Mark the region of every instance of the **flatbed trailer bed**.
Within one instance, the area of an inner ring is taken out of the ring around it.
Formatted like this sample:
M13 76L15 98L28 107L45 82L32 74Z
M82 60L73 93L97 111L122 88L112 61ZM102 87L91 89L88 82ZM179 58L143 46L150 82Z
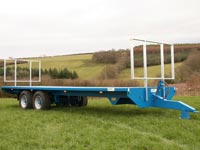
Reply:
M189 112L196 112L195 108L192 107L180 101L175 101L171 99L175 94L175 88L173 87L165 86L165 83L161 80L158 85L158 87L147 87L149 88L141 87L84 87L62 86L2 86L2 91L9 93L18 95L19 104L22 108L27 109L31 108L40 109L49 109L51 104L61 105L82 106L87 106L87 96L94 97L104 97L108 98L112 105L127 104L132 104L136 105L140 108L144 108L153 107L173 109L181 111L181 118L190 119ZM146 89L148 94L146 96Z

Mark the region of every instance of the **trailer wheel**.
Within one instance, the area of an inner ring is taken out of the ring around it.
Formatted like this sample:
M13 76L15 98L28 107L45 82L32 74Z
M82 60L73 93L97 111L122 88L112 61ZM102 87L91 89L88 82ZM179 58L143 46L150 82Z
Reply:
M33 105L34 109L41 110L46 110L50 109L50 99L47 93L41 91L37 91L33 96Z
M78 106L87 106L88 100L88 98L87 97L83 97L82 95L81 100L78 104Z
M23 109L29 109L33 107L32 102L32 93L29 91L22 91L19 95L19 106Z

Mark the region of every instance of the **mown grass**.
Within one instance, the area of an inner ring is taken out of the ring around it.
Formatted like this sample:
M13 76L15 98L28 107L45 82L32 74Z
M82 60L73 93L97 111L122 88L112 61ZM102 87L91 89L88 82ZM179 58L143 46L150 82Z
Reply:
M126 150L130 149L139 150L186 150L191 149L196 150L200 149L200 118L199 114L191 114L192 120L183 120L179 119L179 111L152 108L150 109L140 109L135 106L128 105L120 106L113 106L105 99L90 99L88 107L77 108L75 107L53 107L51 110L47 111L23 110L19 108L16 100L12 99L0 99L0 149L6 150L29 149L37 150L42 149L49 149L92 150L96 149L117 150ZM200 110L199 97L176 97L176 98L184 101Z

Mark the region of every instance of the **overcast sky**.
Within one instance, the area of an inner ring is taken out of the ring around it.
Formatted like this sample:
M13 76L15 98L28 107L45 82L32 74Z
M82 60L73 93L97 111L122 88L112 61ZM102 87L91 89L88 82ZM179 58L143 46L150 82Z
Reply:
M181 43L185 42L190 43L200 42L200 0L0 0L0 58L11 57L19 57L48 55L56 55L92 52L102 50L125 48L129 48L130 43L129 38L141 38L151 40L162 41L174 43Z

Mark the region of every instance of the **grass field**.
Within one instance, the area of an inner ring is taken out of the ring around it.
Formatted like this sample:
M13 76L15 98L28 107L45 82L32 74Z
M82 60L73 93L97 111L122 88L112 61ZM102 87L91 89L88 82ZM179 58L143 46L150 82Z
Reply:
M66 67L71 71L75 70L78 74L80 79L90 80L97 79L105 66L109 64L104 64L96 63L92 62L92 54L83 54L81 55L76 55L56 56L52 57L40 58L40 59L42 63L42 69L57 68L58 70ZM148 76L151 77L155 77L160 76L160 65L155 65L157 66L152 66L148 67ZM130 69L125 69L119 74L117 78L121 80L130 80ZM143 68L135 68L135 74L138 76L143 76ZM165 67L166 74L170 74L171 72L171 66L168 64L166 64ZM181 65L181 63L176 63L175 66L176 67ZM22 66L29 67L28 64L26 65L20 65ZM35 66L37 66L36 63Z
M159 65L155 65L157 66L152 66L148 67L148 77L156 77L161 76L161 66ZM124 80L130 79L130 69L126 69L124 70L123 70L121 74L118 77L118 79L126 79ZM139 77L143 77L144 75L143 71L143 67L139 68L135 68L135 76ZM166 74L170 75L171 78L171 65L172 64L165 64L165 74ZM175 63L175 68L181 65L183 63Z
M71 71L75 71L74 70L78 73L80 79L96 79L100 74L102 70L105 66L105 64L101 64L95 63L91 61L92 57L92 54L85 54L81 55L74 55L58 56L42 58L39 58L40 61L41 59L42 65L42 69L57 68L58 70L66 67L67 68Z
M152 108L153 109L140 109L135 106L128 105L120 106L111 106L107 100L103 99L89 99L89 103L88 107L77 108L75 107L53 107L51 110L47 111L23 110L19 108L16 100L12 99L0 99L0 149L5 150L25 150L29 149L33 150L46 149L94 150L130 150L188 150L200 150L200 114L191 114L192 120L183 120L179 119L180 112L178 111ZM176 99L181 100L195 107L200 111L199 97L176 97Z

